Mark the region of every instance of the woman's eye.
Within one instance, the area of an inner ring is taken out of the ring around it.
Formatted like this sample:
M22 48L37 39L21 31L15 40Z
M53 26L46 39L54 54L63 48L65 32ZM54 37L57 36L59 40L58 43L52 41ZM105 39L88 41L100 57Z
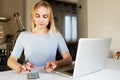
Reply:
M38 14L36 14L35 17L38 18L41 16Z
M43 15L43 18L48 18L48 15Z

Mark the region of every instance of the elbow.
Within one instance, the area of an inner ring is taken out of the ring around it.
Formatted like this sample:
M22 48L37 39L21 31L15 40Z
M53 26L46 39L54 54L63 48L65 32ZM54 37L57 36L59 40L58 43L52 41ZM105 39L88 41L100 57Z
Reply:
M14 66L17 61L17 58L16 58L12 56L10 56L7 61L7 66L11 68Z
M67 64L70 65L72 64L72 57L70 55L67 59Z
M7 66L10 67L10 58L8 58L7 62Z
M70 57L69 59L69 63L71 66L72 62L72 57Z

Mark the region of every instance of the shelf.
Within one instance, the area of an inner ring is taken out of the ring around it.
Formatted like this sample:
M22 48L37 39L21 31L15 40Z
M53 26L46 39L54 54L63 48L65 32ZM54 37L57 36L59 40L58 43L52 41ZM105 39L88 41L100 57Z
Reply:
M0 18L0 22L8 22L10 19L11 18L1 17Z

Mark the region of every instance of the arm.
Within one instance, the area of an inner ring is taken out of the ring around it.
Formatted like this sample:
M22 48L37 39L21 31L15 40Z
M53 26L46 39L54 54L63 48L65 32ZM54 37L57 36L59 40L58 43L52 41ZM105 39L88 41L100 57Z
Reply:
M64 53L62 55L63 59L56 61L55 62L57 66L58 67L62 67L67 65L71 65L72 63L72 58L69 52Z
M51 72L52 71L56 68L62 67L67 65L71 65L72 63L72 58L69 52L64 53L62 55L63 59L61 60L50 62L47 63L45 68L47 72Z
M7 65L12 69L18 72L22 72L25 71L26 68L24 66L17 62L18 59L16 57L12 56L10 56L7 62Z
M7 62L7 64L9 67L17 72L21 73L22 72L31 71L31 68L34 68L36 66L32 66L29 62L25 64L23 64L23 65L17 62L18 59L16 57L10 56Z
M17 39L15 44L14 47L14 48L7 62L7 65L12 69L18 72L23 72L31 68L27 67L28 65L29 64L25 65L27 64L23 65L19 63L18 62L18 57L19 59L23 51L24 46L23 48L23 45L24 37L26 37L26 32L21 32ZM30 64L29 65L30 67Z
M63 59L56 61L55 62L57 65L57 67L60 67L72 64L72 58L70 54L69 50L64 39L61 34L60 34L58 38L59 40L57 41L59 41L58 45L58 49Z
M72 64L72 58L70 54L64 39L63 38L61 34L57 34L59 35L57 36L56 41L58 41L58 46L57 44L58 48L58 49L63 59L57 61L49 62L47 63L45 69L49 72L50 72L56 68L62 67L68 65Z

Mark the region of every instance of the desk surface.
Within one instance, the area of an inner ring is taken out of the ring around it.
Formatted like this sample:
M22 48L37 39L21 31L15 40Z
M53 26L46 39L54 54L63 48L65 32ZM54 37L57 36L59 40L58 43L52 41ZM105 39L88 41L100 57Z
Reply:
M46 73L45 71L41 69L39 73L40 77L39 79L33 79L36 80L120 80L120 60L113 59L109 59L106 67L104 70L97 72L84 76L77 79L72 79L58 74L52 73ZM0 80L27 80L27 73L17 74L19 73L17 73L12 70L8 71L0 72ZM38 69L34 70L34 71L38 71L36 70Z

